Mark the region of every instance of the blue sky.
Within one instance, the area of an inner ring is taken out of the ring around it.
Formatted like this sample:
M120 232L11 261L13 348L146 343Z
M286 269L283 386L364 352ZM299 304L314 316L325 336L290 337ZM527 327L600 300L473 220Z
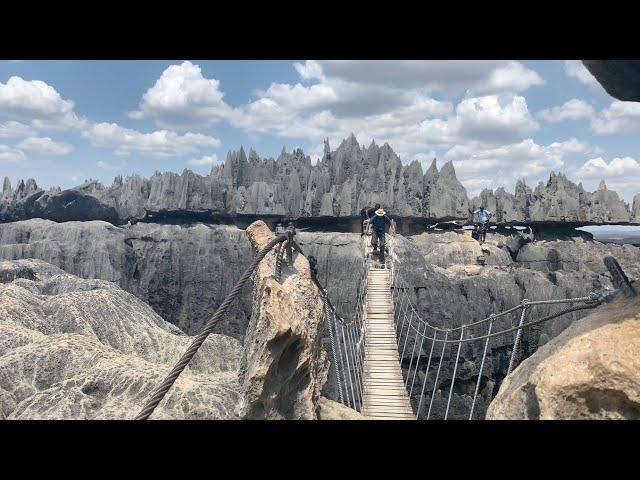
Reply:
M194 59L185 61L0 61L0 175L12 179L33 177L45 188L55 185L68 189L91 177L110 185L115 175L137 173L148 176L156 170L181 172L186 167L204 175L232 149L253 147L262 157L277 156L284 145L287 150L300 146L315 159L321 155L323 138L329 138L333 149L352 132L363 144L388 142L405 163L418 159L425 169L436 156L439 167L450 159L471 196L483 189L503 186L512 192L516 180L521 177L533 188L539 180L546 181L551 170L563 172L593 191L603 179L629 202L640 189L640 103L620 102L610 97L578 61L206 61Z

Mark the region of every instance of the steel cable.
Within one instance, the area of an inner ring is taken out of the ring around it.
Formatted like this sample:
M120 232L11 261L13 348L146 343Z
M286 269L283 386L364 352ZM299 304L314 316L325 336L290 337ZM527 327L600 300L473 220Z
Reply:
M255 257L253 261L216 311L212 318L206 323L204 329L196 336L194 340L163 381L153 392L151 396L140 412L135 418L137 420L146 420L150 416L191 360L203 343L213 330L218 322L226 312L232 303L239 295L242 289L254 272L261 261L275 246L287 239L287 235L280 235L271 240Z

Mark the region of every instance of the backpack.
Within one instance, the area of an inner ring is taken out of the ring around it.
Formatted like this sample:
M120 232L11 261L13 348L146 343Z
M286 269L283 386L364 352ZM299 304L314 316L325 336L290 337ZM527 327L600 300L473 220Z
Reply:
M472 230L472 232L471 234L473 239L478 240L479 240L479 231L477 230Z

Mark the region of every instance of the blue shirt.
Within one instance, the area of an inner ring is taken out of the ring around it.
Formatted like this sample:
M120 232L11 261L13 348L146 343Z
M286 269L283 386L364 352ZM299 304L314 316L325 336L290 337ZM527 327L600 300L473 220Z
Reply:
M370 222L376 232L379 232L384 233L387 223L390 223L390 219L386 215L382 216L374 215L370 218Z
M476 210L473 215L477 214L479 223L486 223L488 220L491 213L487 210L483 210Z

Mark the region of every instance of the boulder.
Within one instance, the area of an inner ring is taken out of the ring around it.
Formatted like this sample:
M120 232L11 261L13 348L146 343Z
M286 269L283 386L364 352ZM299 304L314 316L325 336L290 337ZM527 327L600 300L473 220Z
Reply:
M281 282L274 278L276 255L275 248L259 265L254 277L253 306L251 318L244 341L244 348L240 371L240 383L243 393L236 411L245 419L317 419L322 387L326 381L329 364L325 350L321 346L321 330L323 322L323 302L316 287L311 278L309 263L304 256L295 253L292 267L283 266ZM247 228L247 234L255 252L260 250L275 237L264 222L256 221Z
M527 359L503 381L501 388L487 411L487 419L640 419L640 315L640 297L626 299L620 295L611 304L601 307L586 317L577 321Z
M133 418L153 390L191 342L191 338L156 314L150 307L110 282L99 280L85 280L66 273L54 266L38 260L0 261L0 408L0 417L15 419L120 419ZM214 334L208 338L185 371L155 412L153 418L234 418L233 411L238 395L237 374L241 349L239 342L231 337Z

